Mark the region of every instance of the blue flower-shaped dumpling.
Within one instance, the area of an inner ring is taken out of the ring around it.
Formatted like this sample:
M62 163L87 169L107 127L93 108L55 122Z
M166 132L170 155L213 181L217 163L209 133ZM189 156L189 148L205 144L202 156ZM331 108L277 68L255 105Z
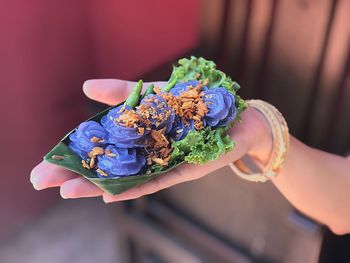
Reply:
M122 115L125 110L132 110L131 106L124 105L120 106L110 110L107 115L103 116L101 120L102 126L107 130L108 134L108 143L114 144L118 147L125 148L140 147L144 146L145 139L149 131L145 128L142 132L136 127L126 127L119 123L116 119ZM139 127L144 128L146 127Z
M104 145L107 141L108 134L106 130L98 123L94 121L88 121L80 124L76 131L69 135L70 143L68 145L70 149L81 157L81 158L86 159L90 151L95 147L100 147Z
M194 120L190 120L185 124L183 120L177 116L174 122L172 129L169 134L175 141L179 141L183 139L187 136L188 132L195 129L194 124Z
M196 86L199 84L199 81L195 80L191 81L185 82L180 82L175 85L169 92L175 96L179 96L182 92L187 91L189 86L195 87ZM202 90L206 90L207 88L206 86L202 86Z
M233 94L232 94L224 88L220 87L209 89L204 91L204 95L203 99L208 109L208 111L205 116L206 124L207 126L216 127L223 127L227 125L233 121L236 117L237 111L235 104L235 98Z
M144 118L150 121L151 127L152 129L159 130L166 127L165 133L169 133L172 128L173 123L175 118L175 114L171 107L170 108L165 99L159 96L154 94L150 94L141 100L140 104L137 108L136 112Z
M144 167L146 163L146 159L144 155L140 154L138 148L121 148L110 145L105 148L105 155L100 155L96 158L98 158L98 168L108 175L107 176L100 174L97 170L97 176L101 178L126 177L125 176L135 175L140 172Z

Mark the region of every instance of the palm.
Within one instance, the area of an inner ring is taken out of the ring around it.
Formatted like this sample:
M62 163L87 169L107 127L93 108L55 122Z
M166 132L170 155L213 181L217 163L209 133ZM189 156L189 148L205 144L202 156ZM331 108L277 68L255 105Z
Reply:
M48 163L43 161L34 168L31 173L31 181L37 190L53 187L60 187L61 196L64 198L74 198L102 196L105 202L109 202L132 199L145 195L150 194L179 183L192 180L197 179L241 157L248 149L247 145L242 144L238 144L235 150L223 156L218 160L212 162L206 165L193 165L187 164L174 169L168 173L142 185L135 187L121 194L113 196L105 192L81 176L54 165ZM84 83L83 89L86 96L94 100L111 105L117 104L124 100L135 83L121 80L90 80ZM243 125L236 127L234 133L231 137L236 141L242 141L241 137L245 134ZM165 82L156 82L155 85L162 86ZM149 85L145 82L145 88Z

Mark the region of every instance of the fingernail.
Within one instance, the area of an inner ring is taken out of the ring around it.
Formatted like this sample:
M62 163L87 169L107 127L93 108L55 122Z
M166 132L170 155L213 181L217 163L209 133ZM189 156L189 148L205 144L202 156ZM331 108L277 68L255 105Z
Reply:
M33 170L30 176L30 182L31 182L34 189L37 190L41 190L36 179L36 177L34 173L33 174Z
M104 203L106 203L106 204L111 202L110 199L111 198L104 195L103 198Z
M69 195L68 197L67 195L64 191L62 187L60 189L60 194L63 199L69 199Z
M41 172L44 168L45 167L41 165L37 165L37 166L33 168L30 174L30 181L32 184L34 189L37 190L41 190L44 188L40 187L39 179L41 177L39 176Z
M87 87L89 85L90 81L91 80L88 80L84 81L83 85L83 89Z
M103 196L103 200L105 203L109 203L117 201L116 196L111 195L107 194L104 194Z
M90 84L89 86L90 82L91 81L87 80L83 83L83 92L86 94L88 94L90 86Z
M33 182L32 182L33 188L36 190L41 190L41 189L38 184L37 186L37 183Z
M61 194L61 198L64 199L69 199L69 197L67 197Z

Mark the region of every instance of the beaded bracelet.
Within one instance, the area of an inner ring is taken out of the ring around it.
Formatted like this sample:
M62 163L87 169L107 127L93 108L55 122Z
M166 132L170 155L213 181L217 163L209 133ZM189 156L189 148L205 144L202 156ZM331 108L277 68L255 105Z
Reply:
M247 168L243 166L239 160L235 162L230 164L231 169L240 177L249 181L258 182L265 182L269 179L276 177L285 160L287 152L289 148L290 139L289 136L289 132L287 124L281 113L273 106L265 101L259 100L248 100L247 102L248 106L257 110L262 113L268 122L271 129L273 144L273 149L272 154L269 161L260 173L248 173L242 170L247 170Z

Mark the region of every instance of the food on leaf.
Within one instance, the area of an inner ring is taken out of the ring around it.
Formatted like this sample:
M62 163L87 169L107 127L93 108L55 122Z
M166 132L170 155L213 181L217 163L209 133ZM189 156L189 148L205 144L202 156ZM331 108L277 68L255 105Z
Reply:
M168 82L163 88L152 85L141 95L143 82L139 80L126 101L99 113L95 116L84 122L62 139L62 141L45 156L46 160L80 174L104 190L112 194L117 194L159 176L166 176L166 172L185 162L199 164L203 164L216 159L234 148L234 143L225 132L238 120L241 112L246 108L246 104L236 93L240 86L224 73L216 68L215 63L201 58L192 57L188 59L179 59L179 65L175 66Z

